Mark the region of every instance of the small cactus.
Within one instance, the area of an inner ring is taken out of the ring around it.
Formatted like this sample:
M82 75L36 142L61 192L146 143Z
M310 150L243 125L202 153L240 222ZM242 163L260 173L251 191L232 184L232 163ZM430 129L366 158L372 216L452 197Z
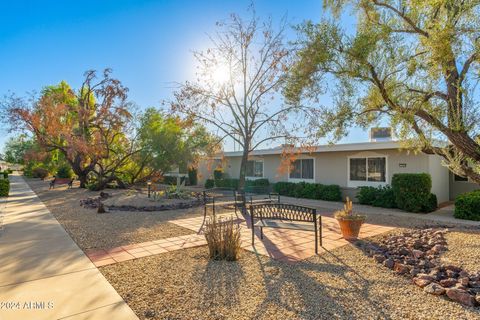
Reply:
M344 209L345 213L350 214L348 215L352 214L353 206L352 201L348 198L350 197L346 197L346 201L344 205Z

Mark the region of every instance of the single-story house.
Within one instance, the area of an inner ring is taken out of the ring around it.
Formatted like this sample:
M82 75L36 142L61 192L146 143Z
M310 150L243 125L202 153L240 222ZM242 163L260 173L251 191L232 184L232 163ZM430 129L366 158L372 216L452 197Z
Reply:
M247 166L247 179L267 178L272 183L283 181L298 182L303 181L312 183L335 184L340 186L344 197L349 196L354 199L358 186L380 186L390 184L393 175L397 173L429 173L432 179L432 193L436 194L439 203L453 200L458 194L476 189L478 185L470 182L466 179L452 174L443 164L440 156L409 152L400 149L400 142L391 140L330 145L319 145L299 154L286 170L282 161L283 147L252 151ZM232 152L224 152L222 156L202 162L199 167L199 183L204 184L206 179L211 178L215 168L221 167L226 175L232 178L239 178L242 151L234 151Z

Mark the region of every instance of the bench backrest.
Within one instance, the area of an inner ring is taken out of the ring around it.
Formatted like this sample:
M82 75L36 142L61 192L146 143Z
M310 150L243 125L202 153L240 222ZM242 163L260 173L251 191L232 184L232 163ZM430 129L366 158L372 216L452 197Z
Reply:
M316 222L316 209L312 208L295 205L291 204L275 203L268 203L266 204L250 205L250 213L252 216L252 218L261 219L279 220L283 220L307 222Z

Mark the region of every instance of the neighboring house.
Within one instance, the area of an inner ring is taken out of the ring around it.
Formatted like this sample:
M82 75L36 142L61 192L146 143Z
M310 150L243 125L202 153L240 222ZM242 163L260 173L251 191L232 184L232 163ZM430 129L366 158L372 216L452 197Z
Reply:
M341 187L343 195L354 198L359 186L379 186L391 184L392 176L396 173L429 173L432 179L432 191L437 197L439 203L452 200L460 193L476 189L479 185L462 180L466 180L452 174L442 164L441 156L409 152L400 149L400 142L383 139L374 139L370 142L316 146L307 152L299 154L289 168L282 168L282 147L252 151L247 166L247 179L267 178L272 183L280 181L320 183L325 184L336 184ZM241 158L241 151L237 152L224 152L221 158L211 159L202 163L199 168L199 183L203 184L205 180L212 177L213 170L218 167L222 167L226 175L232 178L239 178Z

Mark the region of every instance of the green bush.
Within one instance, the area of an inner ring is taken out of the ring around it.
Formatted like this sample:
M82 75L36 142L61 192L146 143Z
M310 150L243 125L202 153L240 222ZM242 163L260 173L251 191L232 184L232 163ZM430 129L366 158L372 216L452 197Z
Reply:
M395 202L398 208L406 211L415 212L422 212L429 200L431 192L430 192L432 184L430 175L425 173L405 173L401 174L394 174L392 178L392 186L395 197Z
M359 201L360 204L370 205L378 207L391 208L395 208L396 206L395 195L392 188L389 186L381 186L377 187L365 186L360 187L356 197Z
M189 168L188 171L188 176L190 185L197 185L198 181L197 174L197 169L195 168Z
M437 198L435 194L431 193L427 201L422 209L422 212L426 212L427 213L432 212L436 210L438 206Z
M238 189L239 181L239 179L234 179L228 178L230 179L216 179L214 180L215 184L215 187L219 188L234 189Z
M278 182L273 185L273 190L281 195L282 195L300 198L314 199L330 201L341 201L341 191L339 185L326 185L309 183L301 182L297 183L287 182Z
M207 179L205 183L205 187L206 189L210 189L214 187L215 183L213 179Z
M342 200L342 196L340 187L337 185L323 185L323 189L321 192L320 198L321 200L332 201L340 201Z
M7 179L0 179L0 197L4 197L8 196L10 188L10 181Z
M0 172L1 176L2 174L4 179L8 179L9 172L6 170L4 172Z
M61 178L71 178L73 174L72 170L71 170L70 166L66 165L61 165L57 170L56 177Z
M360 204L368 205L372 205L377 198L377 197L379 193L378 188L373 187L369 186L364 186L357 188L359 189L356 196Z
M37 167L32 170L32 177L35 178L39 178L43 180L44 179L48 176L49 173L47 169L41 167Z
M480 189L475 191L461 194L456 197L455 202L455 208L454 217L460 219L480 221Z
M219 180L223 179L224 175L224 173L222 169L215 169L213 173L214 179L215 180Z
M269 180L266 178L260 178L262 179L246 180L245 182L245 186L251 187L249 186L262 187L268 187L270 184Z
M388 186L384 186L384 187L381 186L377 188L377 194L376 198L372 203L373 206L387 208L395 208L397 207L395 197L395 195L392 187Z
M288 182L278 182L274 184L273 187L274 192L275 192L281 195L289 196L290 190L292 190L294 186L294 183Z

